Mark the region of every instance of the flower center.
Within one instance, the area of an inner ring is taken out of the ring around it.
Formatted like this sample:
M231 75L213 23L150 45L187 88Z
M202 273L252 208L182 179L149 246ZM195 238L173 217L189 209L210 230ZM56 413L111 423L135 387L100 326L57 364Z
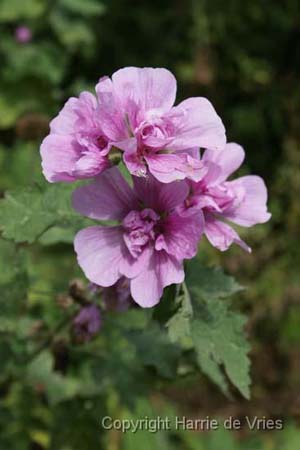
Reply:
M168 143L173 132L173 127L171 122L167 119L155 116L150 116L140 123L135 132L140 144L144 146L155 148L160 148Z
M106 138L102 135L101 135L96 139L97 145L98 146L100 150L102 150L107 147L108 142Z
M134 258L137 258L147 244L155 239L155 226L160 218L161 217L151 209L147 208L141 211L131 211L125 218L122 223L124 230L124 240L127 247L129 251Z

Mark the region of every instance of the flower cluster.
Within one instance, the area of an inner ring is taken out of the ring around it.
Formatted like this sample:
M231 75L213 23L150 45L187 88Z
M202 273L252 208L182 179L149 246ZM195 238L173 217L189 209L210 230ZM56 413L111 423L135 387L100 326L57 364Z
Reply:
M175 107L176 79L167 69L137 68L131 67L119 70L110 78L102 77L96 87L96 96L84 91L78 98L69 99L59 114L50 124L50 133L43 142L41 148L43 172L48 181L74 181L79 179L94 178L90 184L77 188L73 195L73 206L79 213L96 220L108 220L117 222L114 226L95 225L80 231L75 238L75 248L79 264L90 281L106 288L125 281L135 302L144 307L150 307L158 303L166 286L184 281L183 261L195 257L201 237L204 233L212 245L224 252L234 242L249 252L250 250L227 221L246 227L265 222L270 218L266 205L267 193L263 180L256 176L245 176L232 181L226 180L243 162L244 150L236 144L226 144L225 130L221 120L208 100L200 97L187 99ZM117 148L121 153L125 164L132 177L132 187L127 183L116 166L112 166L111 155Z

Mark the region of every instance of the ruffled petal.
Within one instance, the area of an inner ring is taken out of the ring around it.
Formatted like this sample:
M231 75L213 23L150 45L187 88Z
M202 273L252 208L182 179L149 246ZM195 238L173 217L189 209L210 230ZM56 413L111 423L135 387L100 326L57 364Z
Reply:
M71 97L65 104L61 111L59 113L50 123L50 129L52 133L62 135L66 135L74 133L74 126L77 119L76 108L78 104L78 98Z
M182 283L184 279L184 272L182 263L171 257L163 251L158 252L154 252L149 262L147 269L143 271L135 278L130 283L131 293L133 300L142 307L151 307L157 304L162 296L164 287L176 283Z
M91 151L82 155L77 161L74 168L73 174L78 178L90 178L95 176L102 172L110 166L109 160L106 156L102 156L99 152Z
M118 141L126 139L128 137L128 131L126 125L124 113L120 103L114 92L114 87L112 81L107 77L101 78L96 86L96 90L99 103L97 111L99 122L104 133L111 141Z
M60 112L50 123L50 129L52 134L66 135L75 133L79 123L81 118L84 122L92 120L92 116L97 106L97 102L95 96L89 92L85 91L81 93L79 98L72 97L66 102L64 106Z
M151 174L146 177L133 177L134 181L134 189L141 202L143 203L144 207L150 208L154 210L158 213L168 212L184 201L188 194L189 190L187 183L184 181L176 181L168 184L162 183L155 179Z
M131 279L135 277L148 267L150 259L153 253L153 246L147 246L137 258L133 258L128 250L124 245L123 252L123 259L120 265L120 272L127 278Z
M265 223L271 218L271 214L267 210L267 190L264 182L262 178L258 176L250 176L241 177L227 184L234 190L244 189L244 195L242 201L234 208L223 212L224 217L237 224L242 226L249 227L259 223Z
M92 226L78 232L74 241L74 247L77 254L78 263L89 280L98 285L106 287L114 284L120 277L119 267L123 258L122 249L124 245L121 227L110 227Z
M73 172L80 154L80 150L76 142L71 135L65 135L50 134L43 140L40 151L41 152L43 173L45 177L49 182L64 181L73 181L77 178L73 176Z
M153 176L163 183L169 183L173 181L180 180L187 178L195 181L199 181L203 178L207 171L202 161L191 156L187 153L170 154L156 153L151 155L147 155L145 159L148 165L149 170Z
M250 253L251 251L250 247L242 240L233 228L229 225L225 223L218 220L211 216L205 215L205 221L204 232L207 238L212 245L222 251L226 251L234 242L246 251Z
M137 152L136 138L132 138L134 139L131 139L131 143L126 142L127 146L127 148L123 156L124 162L127 168L131 174L136 176L139 177L145 177L147 173L147 167L145 161L142 160L139 156Z
M215 177L214 182L219 183L224 181L233 173L240 167L243 162L245 157L245 153L243 149L240 145L233 143L229 143L220 151L206 150L203 155L202 160L204 163L208 162L213 163L220 167L221 170L218 177Z
M201 209L192 213L181 215L174 213L168 216L163 223L163 232L157 239L155 245L155 250L165 250L168 254L173 256L178 260L188 259L193 257L196 255L198 248L198 244L204 229L204 223L203 214Z
M72 202L73 206L79 213L91 218L101 220L122 220L129 211L138 208L137 198L133 191L123 177L120 172L116 167L112 167L96 178L94 182L88 185L77 188L73 193Z
M226 141L225 129L223 123L210 102L206 98L198 97L190 98L182 102L176 107L171 110L168 116L173 122L176 130L173 141L169 146L172 150L179 150L192 147L199 147L220 150L224 148Z
M160 109L162 112L167 111L173 106L176 96L176 80L171 72L163 68L144 68L128 67L119 70L113 74L112 79L115 91L115 93L122 103L124 110L129 111L132 107L132 103L145 112L152 109ZM131 115L134 113L131 110Z

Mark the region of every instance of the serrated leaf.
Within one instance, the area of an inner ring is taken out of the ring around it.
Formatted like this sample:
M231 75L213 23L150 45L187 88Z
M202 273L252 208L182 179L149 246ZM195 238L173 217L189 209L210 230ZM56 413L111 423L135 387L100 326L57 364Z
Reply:
M179 305L177 310L175 314L170 318L166 324L171 342L178 342L183 348L187 349L192 347L193 345L191 337L190 325L193 315L193 310L189 293L185 284L183 286L183 293L174 300Z
M55 224L55 218L51 210L44 207L43 202L43 198L39 191L34 189L14 191L6 193L5 198L0 203L0 226L3 232L4 238L12 239L16 242L27 242L31 243L48 228Z
M200 263L199 259L196 258L187 265L186 283L192 295L206 299L214 299L228 297L244 289L240 284L239 285L233 277L225 275L221 268L215 267L205 267Z
M227 276L219 269L202 267L200 263L196 258L189 267L186 280L188 285L184 284L182 293L176 300L180 304L175 314L167 323L170 338L173 342L177 342L184 348L195 348L198 363L203 372L211 378L221 389L224 393L228 393L228 386L225 374L246 398L250 396L249 387L250 383L249 370L250 363L247 354L250 348L244 336L243 329L246 320L241 314L230 311L228 303L219 299L234 294L242 288L232 277Z
M47 231L54 227L67 228L74 235L77 230L86 226L87 220L78 214L72 209L70 201L73 186L57 185L51 186L44 191L39 188L22 189L6 193L5 198L0 201L0 228L5 238L12 239L16 242L26 242L31 243L38 239ZM59 233L54 236L52 235L49 240L56 243L60 241ZM65 242L67 233L61 233L62 241ZM67 237L67 241L70 242L70 233Z
M225 378L221 369L223 366L227 375L230 380L247 399L250 395L249 388L250 383L249 370L250 363L247 355L249 351L249 345L246 340L243 332L243 328L245 324L245 319L242 315L228 310L226 303L220 300L211 300L208 302L203 302L202 305L198 305L196 316L191 325L191 333L197 356L197 360L201 368L213 381L219 385L224 393L228 390Z

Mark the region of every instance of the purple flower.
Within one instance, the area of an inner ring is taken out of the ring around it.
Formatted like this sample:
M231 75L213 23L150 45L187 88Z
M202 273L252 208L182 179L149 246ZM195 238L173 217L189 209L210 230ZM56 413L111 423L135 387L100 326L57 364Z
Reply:
M226 140L224 127L221 120L208 100L201 97L187 99L173 108L176 94L176 79L167 69L161 69L128 67L115 72L111 79L103 77L96 86L97 98L88 92L84 92L77 98L70 98L59 114L50 124L50 133L44 140L41 146L43 173L49 182L73 180L92 177L102 172L110 166L108 156L110 149L114 147L124 151L124 160L130 172L137 176L144 176L150 171L154 177L165 183L180 179L188 178L198 181L205 175L203 164L197 156L199 147L217 149L223 149Z
M130 283L128 279L122 276L113 286L109 287L103 288L103 299L107 310L112 310L121 312L126 310L130 307L131 301L130 287Z
M88 92L82 92L78 98L73 97L68 100L57 117L52 120L50 124L50 134L42 141L41 150L43 172L47 180L51 182L62 181L73 181L77 179L91 178L110 166L107 156L110 150L111 146L106 135L102 130L97 111L98 105L96 97Z
M15 38L18 43L24 44L30 42L32 38L32 33L30 29L26 26L22 25L23 26L18 26L15 31Z
M102 321L99 308L95 305L90 305L82 308L78 314L73 321L73 325L74 333L79 340L85 342L89 341L95 334L97 334L101 327Z
M114 73L111 80L107 77L101 78L96 88L100 104L99 112L101 125L106 134L116 147L124 150L124 160L130 172L137 176L144 176L148 170L159 180L166 183L188 177L198 182L203 176L203 166L194 153L199 147L217 149L222 149L226 141L224 127L221 120L208 100L201 97L187 99L174 108L176 93L176 80L172 73L165 69L127 67Z
M257 176L244 176L231 181L227 181L228 177L239 168L244 159L244 150L238 144L230 143L220 152L205 150L202 160L207 170L205 177L199 182L188 181L190 188L190 193L184 203L178 209L185 217L197 210L201 210L204 215L204 233L212 245L222 251L227 250L232 243L236 243L250 253L251 249L240 238L236 231L226 222L230 221L240 226L249 227L259 223L263 223L269 220L271 215L267 210L267 190L263 180Z
M79 264L89 280L104 287L113 286L123 275L129 279L131 295L135 302L144 307L150 307L158 303L165 286L175 283L180 283L184 280L183 260L195 256L203 228L203 214L197 210L185 217L174 210L186 199L189 191L187 183L183 181L162 184L150 175L145 178L134 177L134 185L133 190L123 178L118 169L114 167L97 177L94 183L76 189L73 195L73 206L80 213L93 219L119 221L119 226L92 226L80 231L76 236L74 245Z

